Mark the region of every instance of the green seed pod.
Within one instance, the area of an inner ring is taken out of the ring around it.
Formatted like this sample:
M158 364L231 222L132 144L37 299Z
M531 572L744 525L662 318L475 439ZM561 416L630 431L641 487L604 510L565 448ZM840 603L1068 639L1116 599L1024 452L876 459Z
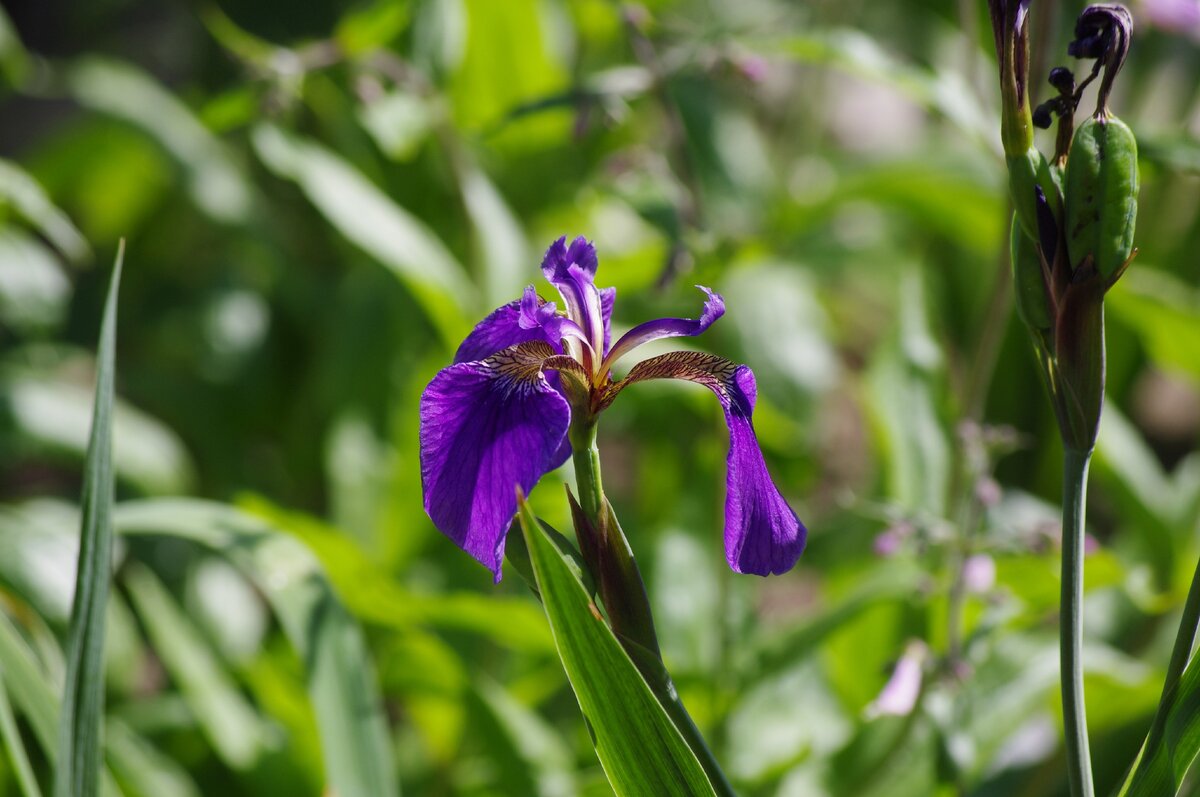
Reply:
M1037 245L1023 230L1014 213L1010 236L1010 249L1016 308L1021 319L1033 331L1044 332L1053 328L1052 314L1047 289Z
M1098 272L1107 280L1117 273L1132 253L1139 184L1136 140L1130 128L1114 116L1089 119L1076 130L1067 162L1065 199L1067 250L1073 270L1077 268L1091 254Z
M1041 186L1056 221L1062 218L1062 193L1061 180L1045 158L1036 148L1030 147L1023 155L1006 157L1008 167L1010 191L1020 224L1026 235L1037 241L1038 229L1035 188Z

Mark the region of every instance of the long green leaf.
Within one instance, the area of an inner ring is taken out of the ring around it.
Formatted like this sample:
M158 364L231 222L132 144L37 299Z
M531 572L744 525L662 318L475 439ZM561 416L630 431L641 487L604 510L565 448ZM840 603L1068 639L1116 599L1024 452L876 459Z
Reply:
M123 241L117 254L102 321L97 361L97 385L88 455L84 472L81 534L73 608L67 648L67 670L63 701L59 721L59 758L54 780L54 797L92 797L98 793L102 754L101 727L104 716L104 660L105 612L111 580L113 480L112 457L112 420L117 298L124 251Z
M83 261L91 255L87 242L68 216L53 203L35 179L16 164L0 158L0 208L11 207L36 229L64 255L74 261Z
M476 633L519 652L553 656L553 642L537 607L522 598L479 594L461 591L415 595L405 589L345 534L308 515L281 509L258 497L239 500L239 508L296 538L317 557L326 576L343 603L363 623L408 630L417 625Z
M131 63L92 56L73 63L65 74L68 91L83 106L128 122L153 138L182 168L186 176L188 190L197 207L214 219L229 224L243 224L252 216L253 196L251 187L221 141L211 133L183 102L148 73Z
M142 566L130 566L124 576L124 583L154 645L155 651L176 682L219 757L233 769L244 770L256 763L267 744L266 731L254 710L238 690L234 681L222 667L191 621L154 574Z
M1122 792L1122 797L1158 797L1175 794L1200 750L1200 659L1194 657L1182 677L1174 694L1168 698L1170 707L1167 714L1164 730L1152 749L1144 749Z
M336 597L317 559L305 545L262 519L225 505L198 500L162 499L126 503L117 508L116 527L123 534L168 535L186 539L220 553L246 573L270 603L284 631L306 667L308 691L316 713L329 790L341 797L393 797L398 794L388 735L368 651L360 627Z
M472 306L475 292L462 267L436 235L419 219L397 204L353 166L338 155L318 144L293 135L275 126L261 125L253 131L252 142L260 159L276 175L295 182L322 215L349 240L368 253L402 280L449 343L456 344L465 330L465 310Z
M22 794L26 797L41 797L41 793L28 758L23 741L20 735L3 680L3 668L0 666L0 738L2 738Z
M101 794L105 797L119 797L123 793L140 797L198 797L199 790L182 767L135 733L122 721L109 717L105 723L105 749L108 767L101 770ZM27 721L33 735L52 764L56 761L55 728L58 700L45 672L48 668L4 613L0 613L0 667L3 671L3 686ZM119 789L113 773L117 773L125 790Z
M677 795L688 797L716 794L698 760L600 614L563 552L554 544L525 502L521 502L519 517L542 600L561 659L589 727L601 763L617 795Z
M4 669L4 684L17 708L22 713L50 762L56 762L59 751L55 744L55 726L58 713L58 702L53 689L43 673L43 669L29 644L21 635L6 614L0 611L0 664ZM120 795L110 774L104 770L102 795Z

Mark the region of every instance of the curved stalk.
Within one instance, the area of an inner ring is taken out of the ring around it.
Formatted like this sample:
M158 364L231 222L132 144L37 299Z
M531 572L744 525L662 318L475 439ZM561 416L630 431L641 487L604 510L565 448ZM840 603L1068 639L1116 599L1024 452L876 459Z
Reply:
M1094 792L1085 712L1082 661L1082 620L1084 527L1086 512L1086 488L1091 451L1082 452L1065 445L1063 476L1062 569L1060 615L1060 658L1064 728L1069 785L1072 797L1094 797Z

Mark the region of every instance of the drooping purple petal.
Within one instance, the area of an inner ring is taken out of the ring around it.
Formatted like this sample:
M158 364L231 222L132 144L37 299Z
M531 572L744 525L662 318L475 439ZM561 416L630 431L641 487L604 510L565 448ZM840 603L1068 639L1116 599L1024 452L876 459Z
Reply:
M696 286L707 295L700 319L664 318L645 322L635 327L621 337L606 356L606 364L611 367L618 359L637 347L650 341L668 337L695 336L702 333L725 313L724 298L705 286Z
M807 532L770 477L752 425L752 415L756 400L756 384L751 368L709 354L697 352L674 352L645 360L635 366L627 377L611 387L601 403L606 407L619 392L631 383L648 379L673 378L695 382L709 388L721 401L730 435L730 446L727 458L727 489L725 507L725 541L727 560L734 572L762 575L780 574L792 568L805 547Z
M540 364L556 353L547 343L529 342L498 352L483 360L456 364L440 371L425 390L420 401L420 451L424 506L437 528L493 572L497 583L500 579L505 539L516 509L516 488L528 494L543 475L561 463L570 416L569 403L547 382Z
M531 323L533 319L547 318L554 315L554 304L542 302L530 286L521 300L515 301L498 308L477 324L460 345L453 360L456 364L483 360L495 353L512 346L530 341L539 341L547 343L553 347L556 353L561 353L560 338L551 336L541 324ZM527 303L531 293L534 303L532 310Z

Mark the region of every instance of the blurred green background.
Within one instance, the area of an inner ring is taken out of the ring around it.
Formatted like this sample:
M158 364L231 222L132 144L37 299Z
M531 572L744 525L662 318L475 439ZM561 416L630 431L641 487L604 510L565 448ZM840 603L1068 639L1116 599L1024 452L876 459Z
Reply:
M0 600L0 674L41 782L50 764L26 698L60 683L101 298L119 238L128 241L118 325L116 465L125 518L109 625L109 764L126 795L322 795L347 733L326 724L319 689L356 669L382 691L397 779L406 795L601 795L609 793L538 605L515 572L500 584L435 530L423 512L416 447L418 395L475 321L532 282L547 296L537 264L557 236L585 234L600 252L599 284L618 287L617 328L700 308L699 282L724 294L729 314L695 345L752 365L759 379L758 434L777 482L810 529L809 549L795 572L765 581L729 573L720 547L726 435L717 403L693 386L646 385L625 393L600 424L607 489L649 580L668 667L729 775L743 795L1061 795L1064 791L1057 684L1059 439L1026 341L1012 311L1005 252L1008 223L991 34L984 0L657 1L635 6L595 0L423 0L419 2L8 1L0 18ZM1200 541L1200 11L1194 3L1145 0L1112 106L1139 134L1143 183L1135 265L1108 298L1109 394L1092 481L1086 639L1088 701L1099 790L1118 783L1147 730ZM1034 75L1061 63L1079 3L1034 3ZM295 621L297 575L337 606L339 637ZM535 510L558 529L570 527L561 471L547 476L533 495ZM902 660L921 683L906 701L883 691ZM341 650L341 662L314 681L314 650ZM21 793L8 756L0 758L0 795Z

